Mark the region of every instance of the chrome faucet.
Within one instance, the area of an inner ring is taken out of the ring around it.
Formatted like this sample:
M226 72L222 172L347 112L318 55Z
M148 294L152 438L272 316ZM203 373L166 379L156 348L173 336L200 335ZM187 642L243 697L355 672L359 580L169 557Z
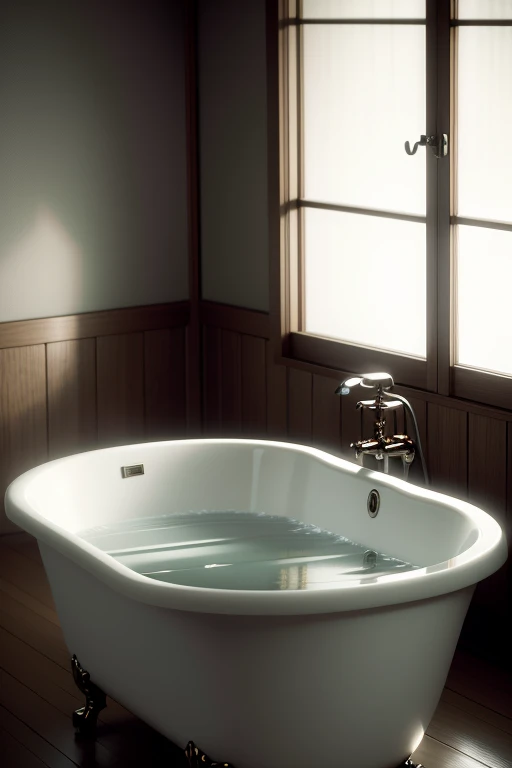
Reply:
M417 452L420 456L426 485L428 485L428 474L424 457L416 418L411 405L404 397L393 393L394 399L387 399L387 393L394 385L393 379L389 373L379 372L350 377L340 384L335 393L339 395L348 395L355 385L377 390L373 399L359 401L356 406L359 410L365 408L375 411L374 428L374 434L372 438L364 439L351 443L350 447L354 449L356 460L365 455L373 455L377 461L383 461L384 472L388 473L388 459L397 457L402 459L405 477L407 478L410 466L415 458ZM405 434L385 435L384 431L386 423L386 411L397 408L401 406L405 408L411 416L414 423L416 442Z

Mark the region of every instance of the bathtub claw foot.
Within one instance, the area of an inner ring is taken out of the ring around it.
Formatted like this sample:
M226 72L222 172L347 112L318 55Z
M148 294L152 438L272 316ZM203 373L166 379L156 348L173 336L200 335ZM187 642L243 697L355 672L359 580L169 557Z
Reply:
M191 741L189 741L185 750L185 755L188 761L188 768L233 768L235 767L226 762L217 762L210 759Z
M97 686L91 682L89 673L81 667L76 656L73 655L71 663L73 678L78 688L86 697L86 702L85 706L80 708L73 713L72 718L73 725L80 735L89 737L94 736L96 729L96 725L99 712L106 707L106 694Z

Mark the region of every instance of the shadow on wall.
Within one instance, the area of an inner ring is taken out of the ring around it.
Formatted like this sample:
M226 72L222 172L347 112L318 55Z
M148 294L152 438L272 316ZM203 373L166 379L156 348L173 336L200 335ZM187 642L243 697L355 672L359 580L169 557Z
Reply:
M187 294L187 246L184 57L184 3L154 0L107 3L101 0L2 0L0 11L0 315L2 321L183 299Z

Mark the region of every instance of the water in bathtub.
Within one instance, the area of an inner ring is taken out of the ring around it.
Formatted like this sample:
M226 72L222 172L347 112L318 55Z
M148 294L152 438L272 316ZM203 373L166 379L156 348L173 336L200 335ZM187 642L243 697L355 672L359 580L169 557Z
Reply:
M78 535L131 569L152 579L183 585L221 589L274 590L308 590L335 587L343 583L374 580L384 575L412 570L416 566L365 547L344 537L288 517L267 515L259 513L230 511L203 511L126 520L111 526L102 526L82 531Z

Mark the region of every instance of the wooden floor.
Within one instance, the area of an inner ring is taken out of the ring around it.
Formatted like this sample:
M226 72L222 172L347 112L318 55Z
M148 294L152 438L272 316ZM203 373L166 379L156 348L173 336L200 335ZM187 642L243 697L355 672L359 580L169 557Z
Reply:
M5 768L50 768L97 767L181 768L184 764L182 752L111 699L101 715L96 743L85 743L75 738L69 714L85 702L72 681L69 664L69 652L65 646L49 588L35 541L24 533L0 538L0 767ZM512 768L512 681L509 675L479 660L457 652L438 708L425 736L412 759L428 768Z

